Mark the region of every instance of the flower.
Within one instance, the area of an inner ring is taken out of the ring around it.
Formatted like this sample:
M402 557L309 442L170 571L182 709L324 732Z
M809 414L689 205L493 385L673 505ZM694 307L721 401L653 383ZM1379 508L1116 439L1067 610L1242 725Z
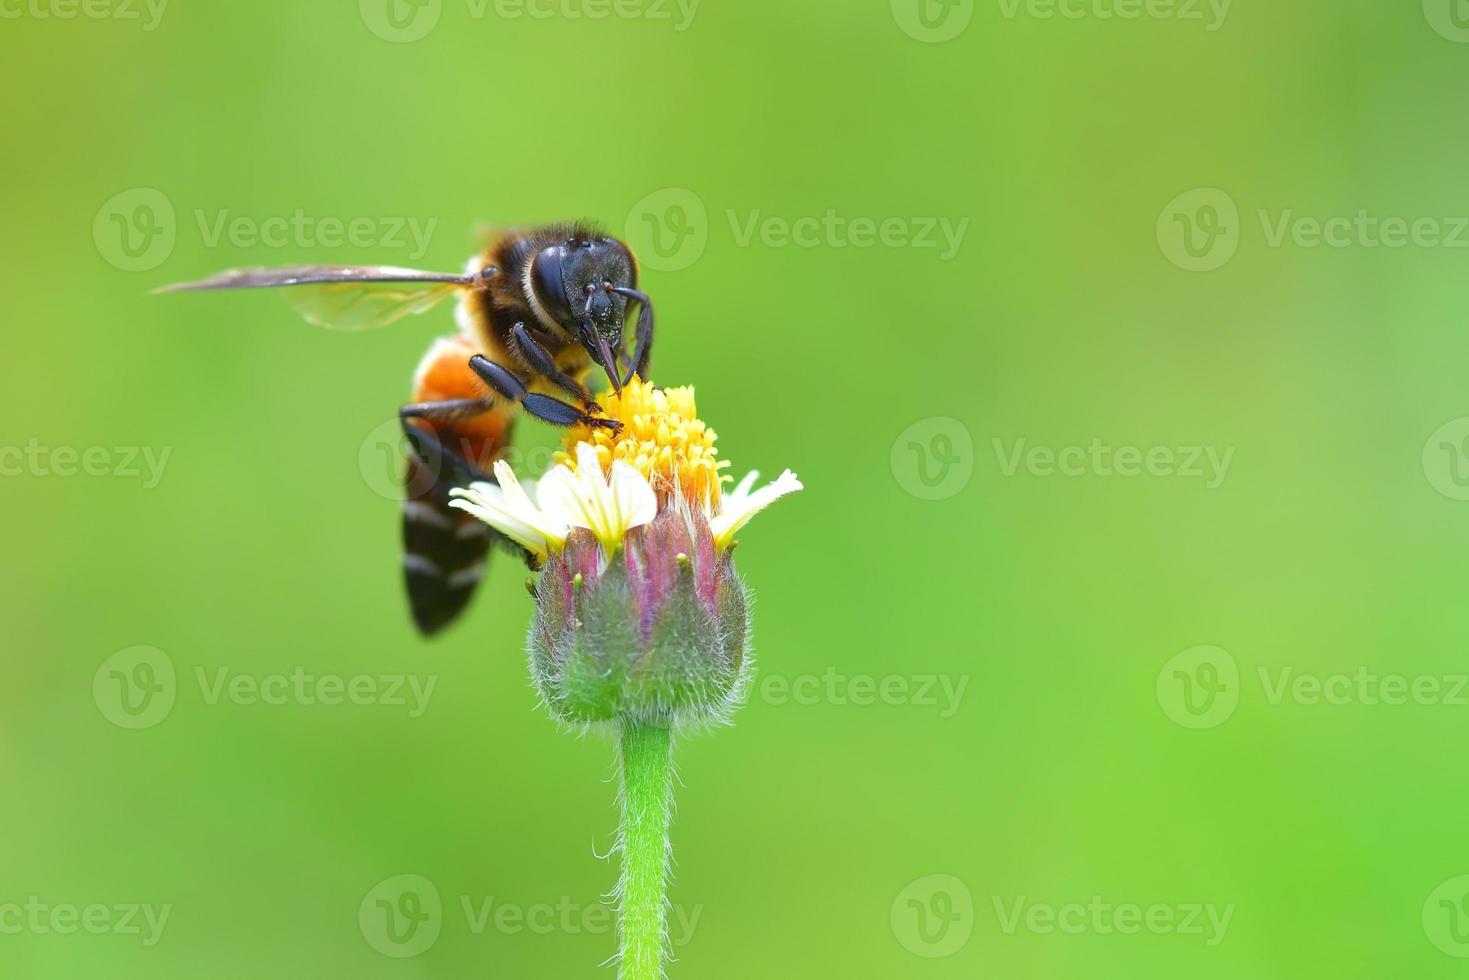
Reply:
M611 558L631 528L650 522L657 513L657 498L647 480L627 463L615 459L605 478L593 447L585 443L577 445L580 464L577 470L558 464L533 486L537 495L534 501L503 460L493 464L498 483L474 482L467 488L453 488L450 506L465 511L496 528L542 560L564 548L571 527L582 527L592 532Z
M636 467L661 496L677 491L687 499L701 501L706 508L718 504L721 478L718 471L729 464L717 459L714 431L698 418L692 386L661 389L635 378L618 393L602 393L597 399L604 415L623 424L615 433L604 427L577 426L567 438L567 445L591 445L605 470L617 459ZM567 452L558 453L557 460L575 469L582 464L579 450L575 459Z
M620 429L578 426L569 433L553 467L536 482L522 485L505 462L494 464L495 483L481 481L454 491L451 505L488 523L535 555L541 571L533 589L538 610L530 633L532 675L553 714L567 722L688 726L724 720L738 703L752 666L748 651L748 596L732 564L734 537L754 515L779 498L803 488L789 469L771 484L755 489L758 474L752 471L731 490L723 489L714 431L698 418L692 387L660 389L635 377L618 392L598 396L603 415L621 422Z
M752 491L759 471L750 471L731 491L722 493L720 472L729 462L717 459L716 433L697 417L692 386L660 389L635 377L620 393L603 393L598 399L605 416L624 423L617 433L602 427L578 427L565 439L565 449L556 453L557 464L538 481L521 483L507 464L498 460L492 468L498 483L483 481L452 490L452 505L493 526L542 560L563 550L571 527L590 530L611 559L632 529L652 522L662 508L684 506L699 510L708 524L718 553L732 545L734 534L774 500L804 488L799 479L787 468L775 482Z
M722 502L718 513L710 516L710 523L716 547L722 551L732 543L733 535L758 512L780 497L803 489L803 485L791 470L786 469L775 482L751 493L751 489L758 478L758 471L750 471Z

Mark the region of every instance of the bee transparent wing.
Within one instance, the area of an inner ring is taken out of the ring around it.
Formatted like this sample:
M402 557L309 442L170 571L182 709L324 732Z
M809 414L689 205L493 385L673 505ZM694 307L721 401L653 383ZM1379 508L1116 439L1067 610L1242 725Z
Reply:
M359 330L386 327L407 316L424 313L459 290L476 282L475 276L444 274L392 267L302 266L275 269L255 268L232 270L204 280L166 286L154 291L159 293L281 287L289 287L284 295L308 322L332 330Z

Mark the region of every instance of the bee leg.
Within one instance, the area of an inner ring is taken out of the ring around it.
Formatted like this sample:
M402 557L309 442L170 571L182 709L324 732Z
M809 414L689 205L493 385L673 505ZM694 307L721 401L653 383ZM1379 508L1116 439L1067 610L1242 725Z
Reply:
M575 406L552 397L528 391L524 382L507 368L477 354L469 362L471 369L493 390L506 399L519 404L533 417L554 425L568 427L579 424L614 429L621 429L621 423L589 414Z
M512 327L511 334L516 346L515 351L532 371L544 377L579 401L587 411L597 410L596 403L587 387L557 367L551 354L532 336L523 323L517 323Z
M612 291L637 301L641 307L636 330L635 353L632 363L634 368L621 383L628 384L634 372L646 382L654 331L654 313L652 304L648 296L640 291L624 287L613 287Z
M442 485L461 485L476 480L493 479L476 467L460 453L445 445L434 430L412 424L414 419L449 422L461 421L479 416L490 409L493 404L489 398L475 399L466 398L432 402L422 402L405 405L399 409L400 424L409 443L418 458L431 465L440 461L445 465L432 467L441 477L437 482ZM447 484L442 477L449 477Z

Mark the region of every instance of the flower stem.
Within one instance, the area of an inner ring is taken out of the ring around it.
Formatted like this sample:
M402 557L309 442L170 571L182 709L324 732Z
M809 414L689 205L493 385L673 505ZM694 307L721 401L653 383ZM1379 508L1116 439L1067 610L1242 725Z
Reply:
M619 977L623 980L657 980L662 977L671 787L671 730L629 722L623 728L620 746L622 765L622 852Z

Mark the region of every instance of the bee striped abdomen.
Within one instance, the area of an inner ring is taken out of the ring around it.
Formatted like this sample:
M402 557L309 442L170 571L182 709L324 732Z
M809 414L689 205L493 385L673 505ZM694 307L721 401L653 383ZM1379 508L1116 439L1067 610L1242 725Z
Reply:
M493 408L482 413L447 419L416 418L410 423L434 438L424 443L442 447L443 452L424 452L410 446L402 511L403 562L405 581L415 622L425 635L438 632L458 617L470 600L484 572L495 533L483 523L449 506L449 491L471 477L488 480L491 466L508 445L512 420L505 408ZM479 351L475 343L462 335L437 341L423 360L415 377L413 400L416 404L482 398L483 386L467 365L470 357ZM460 459L474 472L468 474Z

